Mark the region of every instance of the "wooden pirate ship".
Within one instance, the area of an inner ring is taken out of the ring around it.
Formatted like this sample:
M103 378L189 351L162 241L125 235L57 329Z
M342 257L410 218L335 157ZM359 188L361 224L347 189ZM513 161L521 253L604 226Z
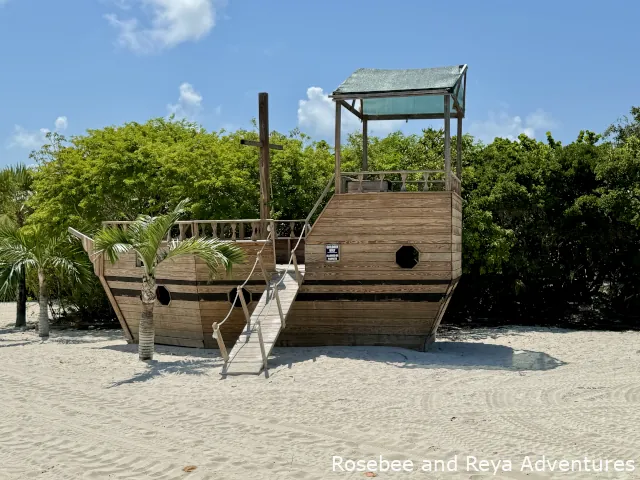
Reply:
M260 142L243 142L260 148L261 205L259 219L180 221L173 235L180 238L209 234L236 242L246 252L247 264L235 267L231 275L210 281L207 266L196 257L180 258L162 265L157 271L158 299L154 316L157 344L220 349L226 361L225 373L260 373L273 346L362 345L383 345L425 350L435 340L436 332L461 275L462 208L460 195L462 122L465 112L467 66L409 70L358 69L331 95L336 107L335 138L335 173L305 220L276 220L269 218L269 149L269 139L267 94L260 94ZM379 120L412 120L417 119L444 120L444 151L442 170L369 171L367 148L368 122ZM135 343L141 309L140 292L142 270L133 253L112 264L102 257L94 258L95 268L128 340ZM341 119L343 111L360 119L363 127L362 170L353 172L341 171ZM456 169L451 168L451 118L457 119ZM93 247L91 239L75 231L90 253ZM127 222L109 221L104 224L127 229Z

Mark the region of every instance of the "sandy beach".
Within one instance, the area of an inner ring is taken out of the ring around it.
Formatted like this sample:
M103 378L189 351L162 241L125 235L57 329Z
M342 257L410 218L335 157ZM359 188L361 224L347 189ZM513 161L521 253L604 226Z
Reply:
M365 471L340 471L354 461L397 460L413 462L412 471L376 471L377 478L539 479L544 478L640 478L640 333L572 331L526 328L460 330L443 335L429 353L420 353L398 348L278 348L270 360L270 376L220 378L222 363L217 351L158 346L154 362L150 366L137 360L136 345L127 345L119 331L53 331L49 341L41 342L34 331L13 331L11 309L3 304L0 325L0 479L315 479L368 478ZM424 466L438 460L455 470L427 473ZM615 472L615 460L634 463L635 471ZM522 470L525 459L545 465L544 471ZM573 470L563 474L557 470L560 460L573 461ZM593 472L601 459L610 472ZM482 471L482 460L495 461L488 471Z

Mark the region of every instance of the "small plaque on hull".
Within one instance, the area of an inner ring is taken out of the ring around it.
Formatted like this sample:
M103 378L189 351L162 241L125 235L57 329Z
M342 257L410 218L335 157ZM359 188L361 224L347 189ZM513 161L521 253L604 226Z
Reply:
M326 262L338 262L340 259L340 254L339 245L337 244L326 244L325 247L325 256Z

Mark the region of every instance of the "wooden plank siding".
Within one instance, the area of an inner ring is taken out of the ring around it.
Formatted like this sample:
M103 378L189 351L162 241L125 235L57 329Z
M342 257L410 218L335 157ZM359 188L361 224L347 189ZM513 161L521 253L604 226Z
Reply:
M458 279L462 274L462 198L457 193L453 192L451 193L452 209L452 214L451 218L452 224L452 238L451 242L452 246L452 279Z
M421 349L434 330L452 290L452 282L461 264L461 198L450 192L385 192L335 195L329 202L306 238L305 259L305 279L280 341L280 345L390 345ZM396 262L396 251L406 244L418 249L419 263L413 268L401 268ZM340 258L338 262L325 262L325 244L340 244Z
M297 251L298 264L305 264L304 282L298 292L278 344L286 346L341 345L385 345L424 350L431 343L462 272L462 198L455 192L371 192L333 195ZM231 348L247 324L241 306L230 309L236 287L246 279L253 266L258 252L262 249L265 268L269 277L276 271L276 263L288 263L289 249L298 239L279 239L275 244L246 240L235 242L246 252L246 263L235 266L230 276L221 271L212 277L204 261L191 256L165 262L157 270L157 283L168 289L172 299L169 306L154 306L156 343L194 347L217 348L217 342L212 337L212 323L220 323L233 310L221 330L227 349ZM115 265L100 259L103 284L111 294L123 323L137 342L141 310L140 291L143 268L138 265L134 254L126 254ZM258 265L245 288L251 294L246 305L251 315L265 290L264 274ZM414 268L401 268L396 262L396 251L404 245L412 246L419 251L419 261ZM326 244L339 244L340 257L338 262L326 262Z
M206 263L192 255L164 261L157 269L157 285L166 287L171 296L171 302L167 307L157 302L154 307L154 320L157 344L164 344L204 348L218 348L212 337L212 323L222 321L228 313L238 285L244 282L254 264L258 251L262 251L263 259L268 275L275 271L274 251L271 242L262 250L265 241L237 241L237 245L245 251L246 257L245 264L234 266L231 276L221 271L211 276ZM134 341L138 341L138 328L142 307L140 296L143 268L137 265L135 253L124 254L114 265L101 259L106 286L113 295L114 302L119 309L126 327L130 330ZM241 308L237 307L221 331L231 346L246 323ZM247 304L250 311L254 309L266 286L261 270L258 266L245 288L251 295L251 301Z

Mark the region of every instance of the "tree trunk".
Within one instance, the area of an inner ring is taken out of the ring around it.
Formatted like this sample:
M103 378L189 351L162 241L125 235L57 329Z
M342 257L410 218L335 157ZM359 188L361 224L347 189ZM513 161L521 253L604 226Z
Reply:
M141 297L142 301L142 309L141 318L139 324L139 359L144 361L153 359L154 347L154 335L155 337L153 311L156 298L156 283L155 278L144 276L143 280Z
M26 274L23 268L19 276L19 280L17 298L17 303L16 320L15 327L18 328L26 327L26 303L27 299L26 284Z
M45 339L49 337L48 298L48 293L45 275L43 271L38 271L39 285L39 336Z

